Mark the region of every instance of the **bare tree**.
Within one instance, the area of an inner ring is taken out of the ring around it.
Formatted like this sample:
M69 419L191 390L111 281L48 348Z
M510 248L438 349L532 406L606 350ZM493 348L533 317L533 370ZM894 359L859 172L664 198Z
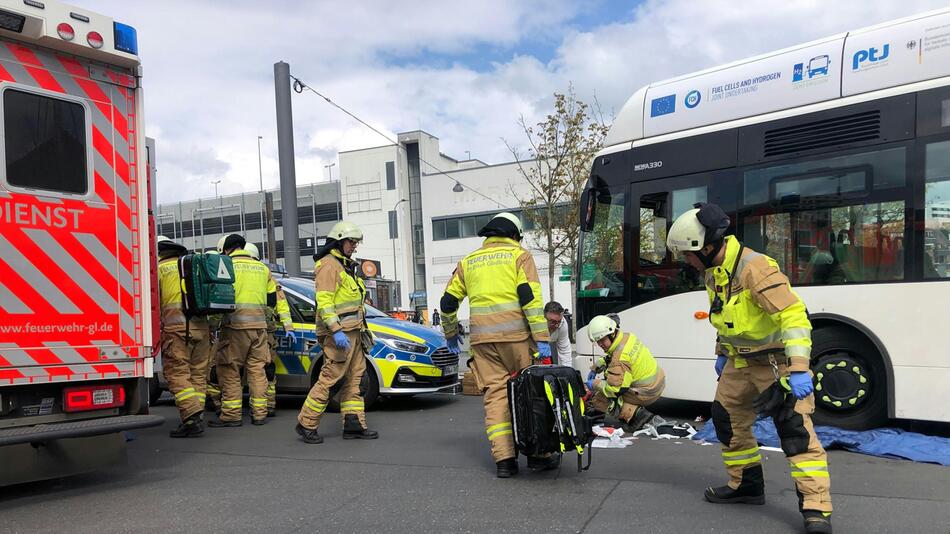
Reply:
M557 265L572 265L577 254L580 231L578 221L580 198L589 175L594 156L601 147L609 127L604 121L596 100L592 106L577 99L573 86L569 86L567 93L554 93L554 111L535 126L528 125L523 115L518 119L528 143L526 154L522 154L517 147L505 140L528 189L510 187L522 210L525 221L531 228L529 247L545 254L548 260L549 297L553 299ZM571 273L572 296L575 292L576 281Z

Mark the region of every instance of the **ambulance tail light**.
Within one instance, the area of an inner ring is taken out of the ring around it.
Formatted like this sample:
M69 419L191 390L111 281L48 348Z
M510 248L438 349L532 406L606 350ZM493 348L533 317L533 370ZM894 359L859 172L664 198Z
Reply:
M92 31L87 34L87 42L92 48L99 49L103 48L104 41L102 36L99 32Z
M138 55L137 38L137 31L131 26L114 21L114 27L115 49L124 52L134 55Z
M70 24L66 23L60 23L57 27L57 32L60 38L66 41L72 41L75 36L74 30Z
M125 391L123 385L111 384L102 384L65 388L63 392L63 407L65 412L76 412L105 409L119 407L125 405Z

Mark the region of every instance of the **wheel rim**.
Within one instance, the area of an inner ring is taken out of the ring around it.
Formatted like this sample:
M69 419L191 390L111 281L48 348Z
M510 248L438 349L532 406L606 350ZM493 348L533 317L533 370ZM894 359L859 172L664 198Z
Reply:
M870 369L858 358L848 352L838 352L820 357L814 368L815 397L818 405L835 412L852 411L860 407L867 402L873 387Z

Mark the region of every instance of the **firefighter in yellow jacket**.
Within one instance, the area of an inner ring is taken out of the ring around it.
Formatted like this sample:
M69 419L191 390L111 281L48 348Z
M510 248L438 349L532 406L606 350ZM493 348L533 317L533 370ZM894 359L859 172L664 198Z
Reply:
M330 230L326 243L315 255L315 287L317 306L316 331L324 356L319 378L310 391L298 416L296 431L306 443L314 444L323 443L323 437L318 434L319 423L329 401L331 388L342 381L340 402L343 418L343 439L378 439L378 432L367 429L360 384L366 365L362 335L365 328L364 303L366 290L362 280L356 273L357 262L351 258L364 235L354 223L341 221Z
M277 343L276 333L280 324L283 328L285 337L294 345L296 341L289 305L280 284L275 281L276 289L276 306L267 308L267 320L268 346L271 361L265 366L265 373L267 380L266 398L267 402L267 416L272 417L276 415L276 361L278 357L276 350ZM254 243L247 243L244 248L254 259L260 260L259 248Z
M210 335L207 321L200 317L193 317L187 320L183 310L181 282L178 265L178 258L187 252L186 248L161 235L157 238L159 285L161 312L161 339L163 372L180 414L181 424L169 434L174 438L195 437L203 434L201 415L204 409L206 390L206 376L210 355Z
M468 296L470 307L470 343L474 356L471 366L478 387L484 391L485 421L486 431L499 478L508 478L518 473L518 465L506 388L510 374L530 365L535 351L539 358L549 358L551 354L548 331L543 313L543 299L536 266L532 255L521 246L523 231L520 219L511 213L500 213L490 220L477 234L486 238L481 248L465 257L457 266L441 300L442 323L449 347L456 354L459 350L458 312L461 301ZM528 458L528 467L532 469L549 469L558 466L559 456Z
M248 386L252 423L259 426L266 423L267 411L265 366L271 358L267 344L266 315L267 307L276 305L276 287L268 267L252 257L244 248L246 241L241 235L231 234L226 237L222 248L224 254L231 256L234 269L235 310L226 316L220 332L216 350L216 372L221 392L221 409L219 420L207 423L211 427L237 427L242 425L242 385L240 371L244 369Z
M587 386L594 394L589 405L595 410L616 416L626 431L637 431L652 418L653 414L645 408L659 398L665 388L665 375L663 369L659 367L650 351L634 334L621 332L616 321L607 316L601 315L593 318L588 326L589 339L603 349L607 357L588 375ZM605 380L600 380L595 377L600 373L605 373Z
M705 283L711 303L709 320L718 332L715 367L719 380L712 411L712 420L722 447L722 458L730 478L726 486L706 488L705 499L714 503L764 504L764 480L759 449L751 428L757 413L772 415L795 482L806 533L832 533L830 518L832 510L827 456L815 434L810 416L815 408L810 367L811 327L803 300L791 289L789 281L772 258L746 248L732 235L725 236L731 221L721 208L713 204L697 204L696 208L681 215L671 227L666 241L673 254L682 253L689 264L705 274Z

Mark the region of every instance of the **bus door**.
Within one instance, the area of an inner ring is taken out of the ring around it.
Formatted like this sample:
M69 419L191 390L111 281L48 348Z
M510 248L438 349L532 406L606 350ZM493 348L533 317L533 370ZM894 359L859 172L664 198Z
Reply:
M677 217L692 208L697 202L707 202L709 194L709 177L700 175L689 177L658 180L632 184L632 204L636 209L634 240L633 244L636 260L635 264L633 305L640 304L687 291L703 289L700 273L686 269L682 258L674 257L668 250L666 244L668 230Z

